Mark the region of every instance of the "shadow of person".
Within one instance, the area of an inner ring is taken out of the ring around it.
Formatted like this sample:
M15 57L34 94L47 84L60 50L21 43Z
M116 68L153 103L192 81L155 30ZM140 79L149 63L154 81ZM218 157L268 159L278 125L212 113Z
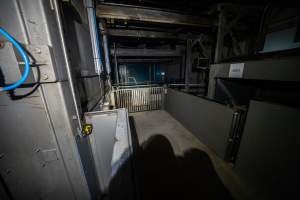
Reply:
M138 145L137 135L131 118L131 130L134 152L131 157L119 170L111 182L109 190L109 199L118 200L130 199L147 200L163 200L170 199L175 200L190 199L213 200L232 200L233 198L218 176L208 155L204 152L198 149L191 149L184 153L183 157L175 155L171 144L165 136L159 134L151 136L143 145ZM128 174L133 174L132 176Z

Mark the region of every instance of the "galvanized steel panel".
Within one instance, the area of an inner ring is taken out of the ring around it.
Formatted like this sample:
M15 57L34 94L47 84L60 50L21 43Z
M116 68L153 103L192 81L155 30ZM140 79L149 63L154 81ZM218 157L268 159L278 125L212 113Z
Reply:
M194 134L202 142L216 152L220 157L224 158L225 156L226 150L231 129L234 111L228 107L224 105L205 99L198 97L172 89L168 89L166 97L166 111L168 112Z

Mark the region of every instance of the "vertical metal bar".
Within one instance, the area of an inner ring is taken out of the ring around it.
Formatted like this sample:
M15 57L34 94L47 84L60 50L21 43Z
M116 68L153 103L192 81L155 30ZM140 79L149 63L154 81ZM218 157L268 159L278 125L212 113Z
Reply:
M133 113L135 108L134 107L136 102L135 101L135 92L134 94L135 90L136 89L131 89L131 102L130 102L132 109L132 111Z
M128 97L127 100L127 106L130 113L131 111L131 90L127 90Z
M142 89L140 89L141 100L142 104L141 110L144 111L145 109L145 104L144 97Z
M156 109L156 88L153 88L153 97L154 101L153 99L154 106L154 109Z
M124 91L122 90L120 90L120 98L121 108L124 108Z
M72 97L73 103L74 103L75 111L77 119L78 125L81 132L82 129L82 123L79 110L79 105L77 101L74 85L72 72L71 70L71 66L67 51L66 44L64 37L63 28L61 20L60 12L59 11L58 0L56 0L55 2L54 0L55 13L57 21L59 33L60 36L63 53L63 54L65 61L67 71L68 81Z
M156 110L158 110L158 101L159 103L158 98L158 88L155 88L155 98Z
M99 25L101 32L103 42L103 46L105 61L105 65L107 74L110 76L111 71L109 52L108 43L107 34L106 25L104 21L102 19L99 24Z
M159 109L159 101L160 103L159 99L160 95L159 97L160 92L159 94L159 88L155 89L157 90L156 96L157 94L157 109Z
M132 90L129 90L129 96L128 101L128 105L130 109L131 112L132 108Z
M186 51L186 64L185 68L186 66L185 75L185 85L186 83L185 89L187 89L188 91L189 87L188 84L190 83L191 75L191 62L192 46L192 40L188 39L190 40L187 40Z
M137 104L136 100L135 96L136 98L135 93L135 89L132 89L132 112L135 112L136 106L136 102Z
M125 95L126 93L125 98L125 108L127 108L129 113L128 104L128 90L125 90Z
M116 49L116 45L114 41L114 59L115 73L115 77L117 85L119 85L119 78L118 65L117 56Z
M150 108L149 110L152 110L152 106L151 95L151 87L146 89L148 90L148 96Z
M119 108L119 105L118 98L119 100L118 95L118 90L115 90L115 96L116 100L115 98L116 106L116 108Z
M122 91L118 90L118 108L119 108L123 107L121 105L121 92Z
M137 100L138 102L137 111L140 111L141 106L141 102L140 95L138 87L136 90Z
M223 55L222 55L224 39L224 35L225 27L224 28L226 17L225 19L224 12L222 9L222 4L219 4L217 8L220 14L219 15L218 24L218 28L217 39L215 51L215 57L214 59L215 63L219 63L222 59Z
M164 89L163 86L160 90L160 109L164 108L163 107L163 97L164 93Z
M157 109L159 109L159 101L160 103L159 98L159 88L155 89L157 90L157 94L156 92L157 98Z
M88 0L84 3L86 3L88 19L91 38L92 48L93 52L93 56L95 65L95 70L97 74L101 74L102 70L103 72L103 67L101 59L101 54L99 42L99 35L96 27L97 27L95 11L94 5L92 0Z

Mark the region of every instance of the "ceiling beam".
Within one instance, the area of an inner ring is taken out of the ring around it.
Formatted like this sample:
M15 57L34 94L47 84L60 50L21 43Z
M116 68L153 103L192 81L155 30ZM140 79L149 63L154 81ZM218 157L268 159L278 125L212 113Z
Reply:
M197 38L197 35L193 34L180 34L165 32L152 31L138 30L119 29L110 29L109 28L108 33L111 36L124 37L128 37L147 38L152 38L171 39L179 39L184 40L188 39Z
M119 57L178 57L183 55L182 49L178 48L173 50L171 49L137 49L121 48L117 48L116 51L116 55ZM114 49L111 49L111 55L114 55Z
M203 27L209 27L213 26L213 20L207 17L203 17L188 15L181 14L167 11L155 10L147 8L143 8L128 6L115 5L111 5L99 4L97 7L96 14L98 18L116 19L125 20L132 20L148 22L157 23L171 24L180 25L190 26Z
M117 62L122 63L159 63L172 62L173 60L173 58L124 58L126 59L122 58L117 60L119 61Z

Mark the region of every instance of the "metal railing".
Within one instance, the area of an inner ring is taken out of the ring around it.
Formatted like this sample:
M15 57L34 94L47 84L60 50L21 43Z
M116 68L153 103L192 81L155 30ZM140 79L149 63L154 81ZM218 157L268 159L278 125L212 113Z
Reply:
M133 86L129 87L118 87L114 88L114 92L115 104L117 108L127 108L129 113L130 112L137 112L162 109L164 101L164 88L159 86L139 86L131 87Z

